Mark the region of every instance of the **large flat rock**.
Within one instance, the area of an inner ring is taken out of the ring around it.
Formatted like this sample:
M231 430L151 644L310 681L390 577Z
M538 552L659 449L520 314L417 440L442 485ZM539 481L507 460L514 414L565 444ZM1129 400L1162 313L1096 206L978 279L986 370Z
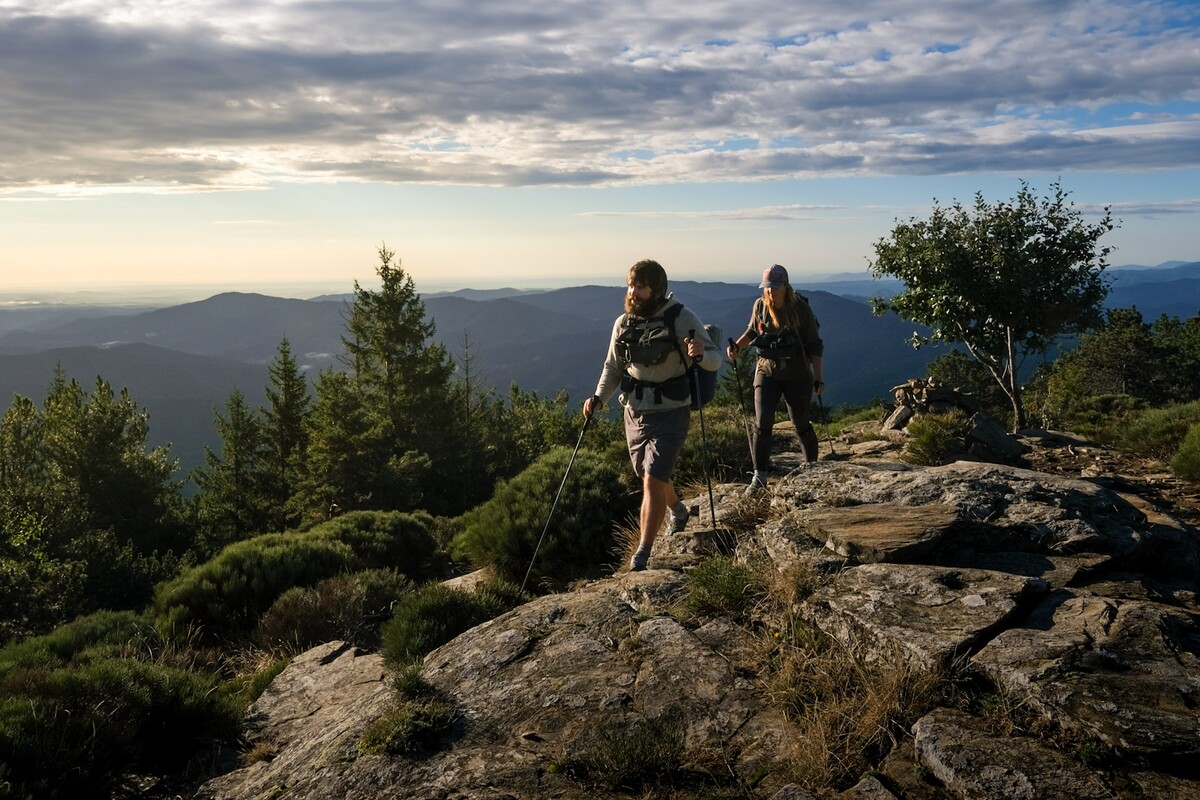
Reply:
M899 653L921 668L937 668L986 641L1046 591L1046 583L1038 579L985 570L957 569L917 565L868 564L848 569L830 579L801 606L801 615L850 648L866 648L869 659L888 659Z

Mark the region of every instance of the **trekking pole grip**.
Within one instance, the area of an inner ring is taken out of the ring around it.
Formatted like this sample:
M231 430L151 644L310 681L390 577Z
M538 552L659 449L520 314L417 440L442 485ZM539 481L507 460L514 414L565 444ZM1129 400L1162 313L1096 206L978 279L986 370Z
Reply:
M689 339L694 341L696 331L693 329L689 329ZM692 363L698 363L702 360L702 356L692 356Z

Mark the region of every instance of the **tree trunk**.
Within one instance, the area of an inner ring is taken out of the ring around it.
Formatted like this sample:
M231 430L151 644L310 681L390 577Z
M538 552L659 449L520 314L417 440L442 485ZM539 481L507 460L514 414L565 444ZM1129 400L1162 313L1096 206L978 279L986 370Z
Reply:
M1011 327L1006 331L1007 339L1006 344L1008 364L1008 394L1012 403L1013 411L1013 434L1025 428L1025 417L1017 362L1015 356L1015 350Z

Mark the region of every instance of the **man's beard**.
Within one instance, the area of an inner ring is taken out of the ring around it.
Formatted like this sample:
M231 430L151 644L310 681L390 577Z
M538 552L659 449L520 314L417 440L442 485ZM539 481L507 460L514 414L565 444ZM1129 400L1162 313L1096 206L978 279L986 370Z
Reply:
M628 292L625 298L625 308L626 312L635 316L646 318L650 317L663 304L663 298L653 295L650 298L643 300Z

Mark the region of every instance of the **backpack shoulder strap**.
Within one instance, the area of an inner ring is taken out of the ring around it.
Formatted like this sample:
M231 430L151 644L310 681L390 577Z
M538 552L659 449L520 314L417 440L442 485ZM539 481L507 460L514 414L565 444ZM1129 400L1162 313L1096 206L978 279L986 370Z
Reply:
M676 336L675 329L676 323L684 307L682 303L675 303L664 311L662 317L665 327L675 339L678 350L685 369L690 366L690 360L687 356L686 348L683 344L683 337Z

